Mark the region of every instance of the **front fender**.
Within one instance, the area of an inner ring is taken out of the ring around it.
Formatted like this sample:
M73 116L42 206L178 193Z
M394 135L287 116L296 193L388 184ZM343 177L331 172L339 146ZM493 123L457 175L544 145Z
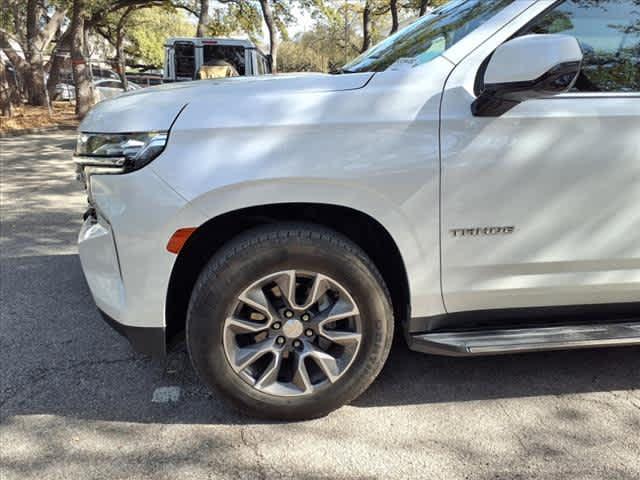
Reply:
M317 203L347 207L370 216L384 226L396 243L405 263L411 290L412 314L420 317L444 313L440 288L439 189L439 140L440 102L444 83L453 66L447 59L438 58L429 63L407 71L389 71L375 74L363 88L346 91L294 91L242 96L221 96L214 102L203 99L189 104L174 123L165 151L149 166L208 220L239 209L279 203Z
M328 181L285 178L287 179L258 181L226 186L206 193L192 200L187 208L192 211L189 217L193 218L196 214L202 217L203 223L218 216L245 208L287 203L298 203L302 197L305 203L323 204L350 208L365 214L377 220L387 231L396 244L405 264L411 295L412 312L414 316L424 316L444 313L439 281L439 260L437 256L437 249L428 249L424 241L420 241L420 235L401 207L395 204L379 192L368 189L358 185Z

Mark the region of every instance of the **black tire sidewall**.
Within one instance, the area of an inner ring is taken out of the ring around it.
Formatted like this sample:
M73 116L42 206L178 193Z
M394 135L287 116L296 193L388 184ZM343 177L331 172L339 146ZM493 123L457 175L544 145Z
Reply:
M311 418L322 415L350 401L368 387L380 370L386 359L393 335L393 316L387 290L378 272L362 251L349 241L332 232L316 232L303 229L296 231L297 235L283 235L283 230L266 233L256 232L239 238L212 258L201 274L192 295L187 320L187 344L195 369L206 384L221 391L239 408L250 414L281 418ZM317 272L336 280L351 294L359 309L363 336L357 355L347 372L335 383L312 395L296 397L278 397L260 392L247 383L234 372L226 357L222 341L224 320L231 314L239 295L256 280L273 273L291 269Z

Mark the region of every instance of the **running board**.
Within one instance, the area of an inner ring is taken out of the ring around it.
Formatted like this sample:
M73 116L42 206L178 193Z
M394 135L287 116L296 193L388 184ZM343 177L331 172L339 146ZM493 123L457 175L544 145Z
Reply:
M450 356L472 356L506 354L552 350L640 345L640 322L626 323L570 326L475 331L419 334L409 336L409 347L413 350L425 353Z

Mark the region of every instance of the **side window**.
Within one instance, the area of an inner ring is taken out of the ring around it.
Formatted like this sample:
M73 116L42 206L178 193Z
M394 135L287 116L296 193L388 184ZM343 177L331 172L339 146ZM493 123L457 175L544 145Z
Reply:
M640 0L564 0L537 19L533 25L528 28L525 34L565 34L575 36L580 43L584 53L584 62L582 72L576 84L576 90L584 92L640 92Z

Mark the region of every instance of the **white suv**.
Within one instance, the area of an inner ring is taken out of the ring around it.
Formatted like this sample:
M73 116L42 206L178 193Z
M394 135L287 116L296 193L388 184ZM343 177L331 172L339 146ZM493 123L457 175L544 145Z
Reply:
M288 419L318 417L350 401L364 391L385 364L394 333L403 333L411 350L459 356L568 348L640 344L640 7L637 1L468 0L451 2L379 44L334 75L312 74L238 78L175 84L141 90L99 104L81 124L75 159L91 203L78 242L84 273L100 311L142 352L160 355L182 332L199 377L251 414Z

